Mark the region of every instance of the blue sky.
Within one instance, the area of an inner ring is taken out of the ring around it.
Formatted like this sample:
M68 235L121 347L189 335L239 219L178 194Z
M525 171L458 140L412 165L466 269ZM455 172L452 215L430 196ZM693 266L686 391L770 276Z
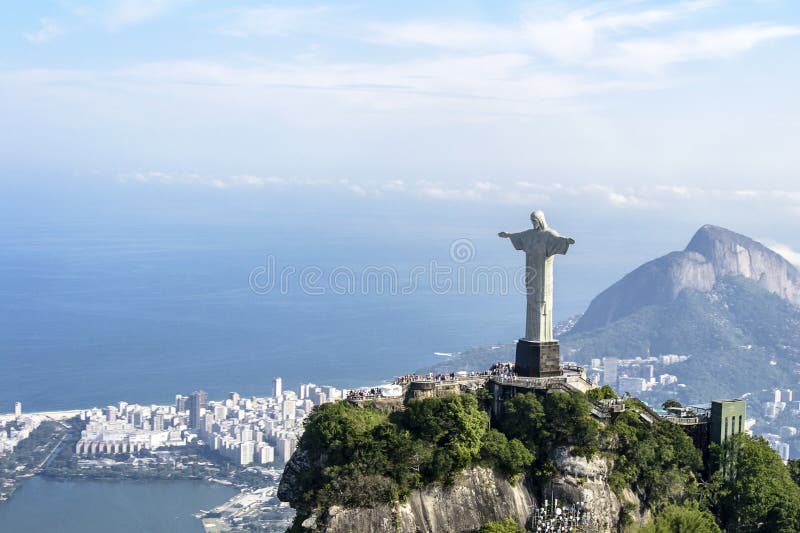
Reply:
M800 160L797 156L800 82L800 6L790 0L727 0L571 2L226 2L178 0L53 1L11 2L0 21L0 180L14 186L83 188L106 182L112 187L142 187L173 191L207 189L209 194L266 195L291 191L326 196L332 189L343 196L512 207L518 212L561 205L631 211L639 219L652 210L690 209L699 222L709 206L760 213L763 223L796 228L800 205Z

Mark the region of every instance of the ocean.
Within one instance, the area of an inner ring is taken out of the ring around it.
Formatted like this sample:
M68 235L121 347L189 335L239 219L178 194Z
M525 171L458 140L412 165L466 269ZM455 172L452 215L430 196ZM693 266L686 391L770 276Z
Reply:
M452 352L516 339L524 330L524 296L513 287L524 257L491 232L478 236L446 228L427 238L422 231L394 232L390 243L368 231L302 229L291 233L275 227L186 227L138 226L112 229L91 225L26 229L0 233L0 412L10 412L18 400L26 411L84 408L119 403L172 403L176 394L204 388L215 399L235 390L244 395L269 395L273 376L281 376L289 388L304 382L350 387L376 384L440 360L433 352ZM618 275L619 261L599 267L587 251L578 247L556 262L556 320L581 312L600 285ZM503 268L508 277L506 291L477 274L479 268ZM316 269L321 280L314 284L300 278ZM264 274L268 265L276 274L272 291ZM282 291L280 277L288 280Z

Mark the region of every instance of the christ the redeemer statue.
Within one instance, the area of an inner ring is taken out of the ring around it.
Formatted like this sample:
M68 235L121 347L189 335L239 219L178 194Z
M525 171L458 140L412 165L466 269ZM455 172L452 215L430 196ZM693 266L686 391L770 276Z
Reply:
M543 211L537 210L531 214L533 229L515 233L499 232L499 237L510 239L515 249L524 251L526 255L526 283L527 303L525 340L538 343L552 342L553 262L555 254L566 254L570 245L575 243L574 239L560 236L556 231L548 227Z

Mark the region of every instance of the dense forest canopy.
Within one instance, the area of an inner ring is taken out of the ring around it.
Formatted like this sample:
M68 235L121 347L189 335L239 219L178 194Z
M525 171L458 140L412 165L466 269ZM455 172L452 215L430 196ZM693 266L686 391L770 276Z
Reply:
M639 413L641 405L636 399L626 399L626 410L601 423L591 415L592 403L617 396L608 386L586 394L560 392L518 394L504 404L503 415L492 421L486 409L489 391L411 400L402 411L388 412L368 406L358 407L345 401L324 404L316 408L306 422L306 428L297 448L305 468L295 477L300 485L291 504L298 512L295 528L315 510L332 506L365 507L405 500L412 490L435 484L450 485L461 470L482 464L511 479L524 474L535 486L542 487L558 473L552 457L556 448L566 446L576 455L605 457L612 466L607 482L618 495L629 489L656 518L642 532L677 531L800 531L800 469L795 462L786 467L764 439L738 434L720 446L712 446L707 462L681 427L666 421L647 422ZM516 531L510 523L487 524L485 531ZM630 506L623 506L619 523L630 527Z

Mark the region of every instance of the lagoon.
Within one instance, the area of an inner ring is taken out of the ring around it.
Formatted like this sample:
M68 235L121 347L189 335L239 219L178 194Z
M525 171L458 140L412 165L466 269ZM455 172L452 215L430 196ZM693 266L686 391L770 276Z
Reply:
M22 533L36 531L57 533L203 533L202 522L193 516L200 510L208 510L221 504L237 493L233 488L201 481L150 481L146 482L128 481L52 481L38 476L25 481L9 501L0 503L0 529L5 533Z

